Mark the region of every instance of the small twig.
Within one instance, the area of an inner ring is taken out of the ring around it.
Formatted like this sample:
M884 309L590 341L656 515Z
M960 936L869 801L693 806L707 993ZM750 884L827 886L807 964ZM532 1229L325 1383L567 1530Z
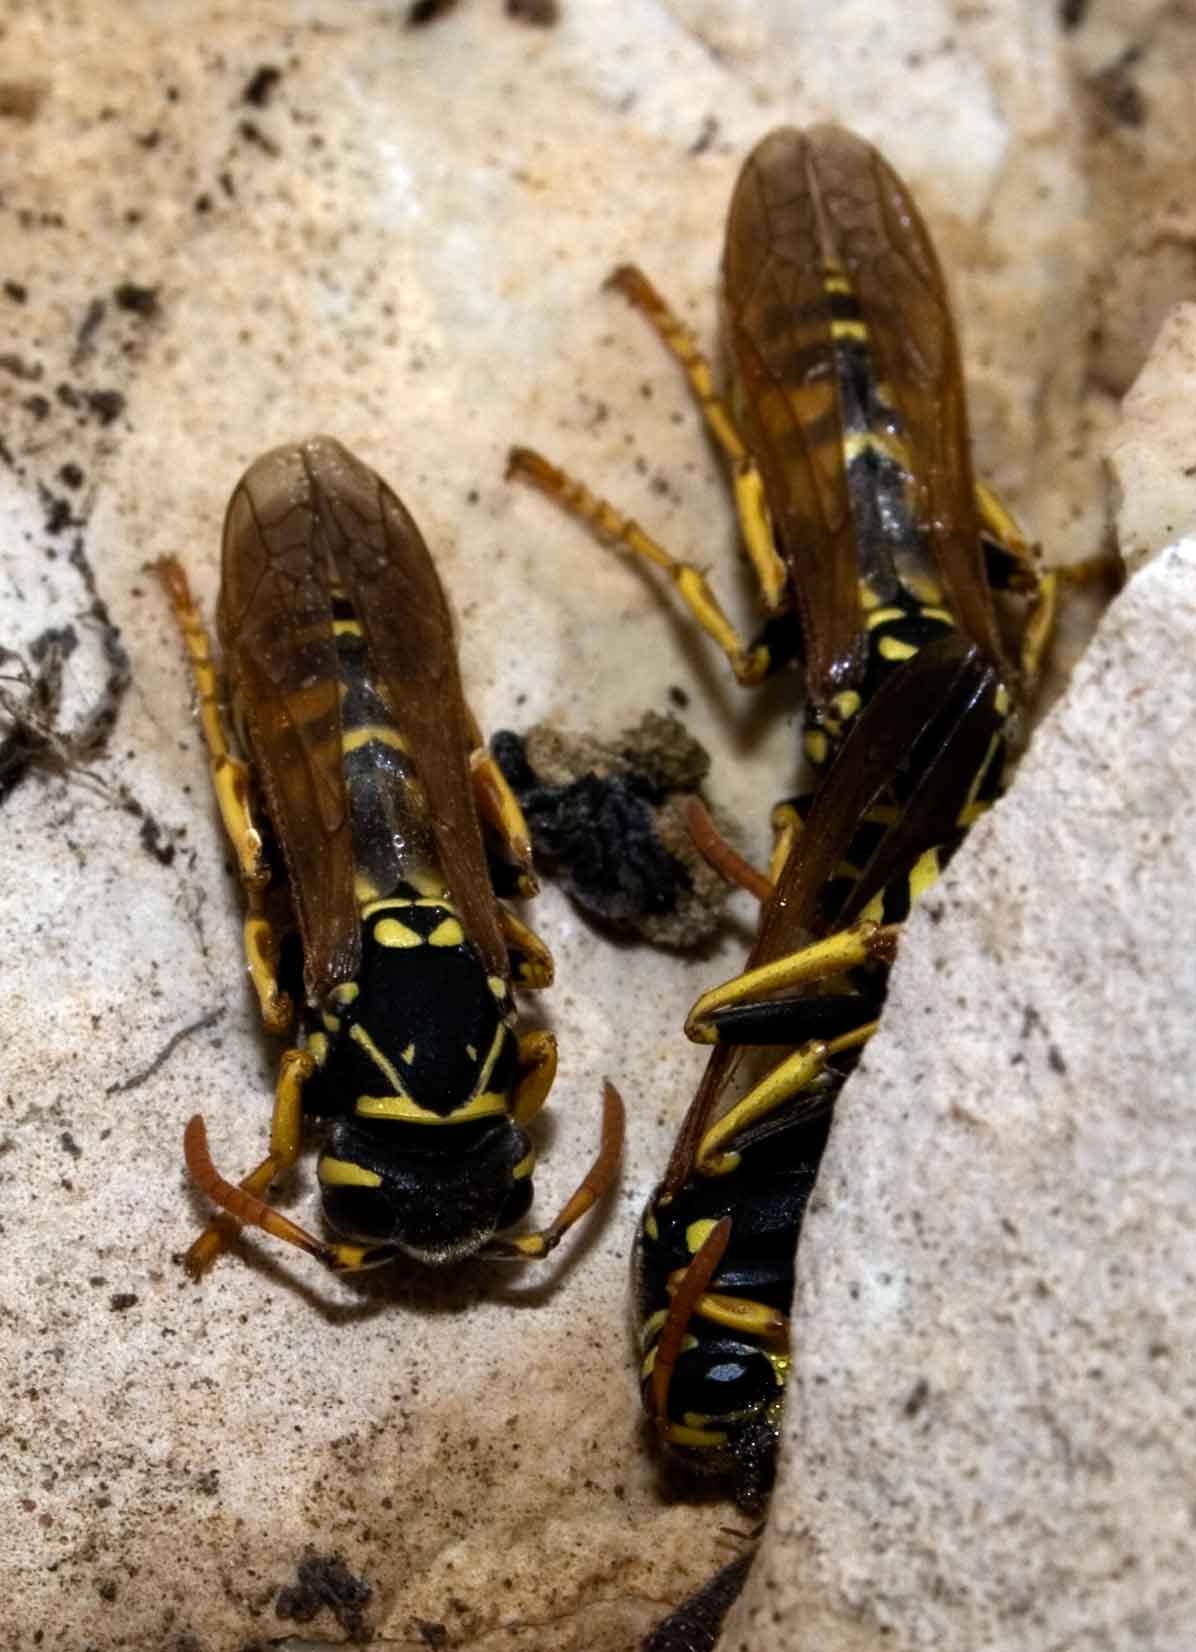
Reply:
M120 1093L126 1093L140 1086L160 1070L181 1043L193 1035L213 1025L225 1015L225 1007L218 1007L172 1035L160 1051L147 1066L127 1079L115 1082L107 1087L105 1094L109 1096Z

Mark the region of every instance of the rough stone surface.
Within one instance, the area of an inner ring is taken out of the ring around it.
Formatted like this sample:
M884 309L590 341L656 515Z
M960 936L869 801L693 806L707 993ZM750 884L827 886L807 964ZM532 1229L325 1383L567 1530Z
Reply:
M191 1289L175 1263L201 1215L179 1163L182 1121L202 1106L219 1163L239 1172L260 1155L277 1052L261 1038L242 977L237 910L175 635L144 562L179 552L211 613L221 513L237 475L264 448L324 428L385 473L422 524L458 613L465 679L483 727L551 720L613 733L685 686L687 725L715 757L711 793L763 855L768 803L793 785L794 683L744 697L657 587L501 476L510 440L534 442L599 486L679 553L711 565L733 611L750 616L723 480L673 366L602 280L615 262L638 257L709 343L723 212L743 153L778 121L846 120L883 146L923 203L959 300L980 470L998 480L1054 555L1093 551L1105 521L1096 430L1109 404L1088 390L1086 343L1101 244L1082 232L1089 194L1083 121L1051 8L706 0L602 6L562 0L557 27L528 27L496 0L465 0L423 28L404 28L405 6L141 4L0 7L0 644L25 658L46 626L76 626L57 724L77 729L110 674L88 577L123 631L134 673L107 756L80 769L35 768L0 810L4 1268L0 1477L10 1493L0 1629L13 1646L234 1650L291 1631L275 1607L303 1564L369 1584L368 1625L401 1645L620 1652L733 1552L723 1506L662 1501L640 1431L626 1293L628 1236L703 1062L678 1036L685 1008L747 948L747 906L711 955L687 960L609 948L549 890L534 915L557 955L559 986L533 1011L556 1027L563 1069L540 1139L537 1210L551 1212L592 1152L601 1075L621 1081L632 1109L624 1184L576 1247L541 1279L489 1270L336 1282L262 1240ZM300 1219L314 1221L310 1165L279 1194ZM338 1632L326 1609L302 1633Z
M1145 368L1126 397L1121 420L1109 447L1109 462L1118 497L1117 541L1128 570L1135 569L1161 545L1196 530L1196 302L1178 305L1163 324Z
M826 1652L964 1646L982 1652L1018 1646L1187 1652L1196 1615L1191 1493L1196 1480L1196 1341L1189 1306L1196 1279L1196 1105L1191 1084L1196 957L1177 923L1196 885L1191 813L1196 801L1196 540L1184 540L1140 573L1107 614L1063 701L1038 731L1010 794L981 825L908 926L881 1030L843 1097L799 1251L795 1362L773 1519L748 1585L719 1644L724 1652L770 1652L800 1644Z

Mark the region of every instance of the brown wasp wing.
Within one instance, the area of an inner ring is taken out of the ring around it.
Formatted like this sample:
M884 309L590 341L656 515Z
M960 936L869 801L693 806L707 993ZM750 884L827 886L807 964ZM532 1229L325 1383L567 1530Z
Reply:
M360 942L348 804L342 768L339 687L325 551L311 482L299 447L291 445L266 453L249 468L233 493L225 518L219 627L224 657L254 767L285 862L303 944L306 993L312 1003L358 971Z
M1012 682L1013 672L1004 652L986 576L977 509L960 349L943 272L926 226L905 184L872 146L847 131L830 125L815 127L809 134L820 198L839 261L856 294L867 328L879 379L887 385L901 420L918 497L918 518L928 536L948 604L963 631Z
M994 707L1000 684L998 671L974 645L961 650L961 639L949 638L929 647L944 649L944 642L956 643L954 668L945 649L942 661L944 670L925 682L922 691L937 698L935 714L920 736L912 768L919 778L913 791L857 879L843 910L835 916L835 926L852 922L894 878L908 873L923 853L951 838L977 778L994 757L993 740L1001 724ZM919 654L901 672L914 667Z
M950 835L994 733L992 702L997 686L996 673L975 647L957 633L948 633L925 646L885 681L860 715L814 799L794 847L763 910L759 930L746 969L789 955L825 927L818 918L820 893L846 855L865 812L893 782L916 751L917 781L896 823L888 830L852 897L850 914L836 915L835 924L848 920L891 875L910 867L923 850Z
M930 541L947 600L965 633L1010 676L985 575L976 506L959 348L943 274L923 220L903 183L872 146L841 128L824 124L804 133L785 127L764 138L745 163L729 211L723 269L724 330L739 391L736 411L760 469L780 551L792 573L801 618L809 695L819 706L855 678L862 659L857 555L846 471L827 265L840 265L859 302L879 378L892 396L909 451L920 521Z
M890 876L909 867L922 851L949 834L992 736L991 698L996 688L996 674L974 647L953 632L919 650L906 665L887 679L859 717L816 796L794 846L763 909L758 934L743 969L750 970L793 953L821 931L820 894L847 853L862 816L894 780L917 745L928 761L903 817L885 837L874 861ZM689 1176L697 1146L714 1115L741 1053L731 1044L716 1046L677 1138L661 1190L674 1192ZM924 751L928 732L935 736L933 757Z
M463 924L491 974L507 978L509 968L471 780L471 720L464 701L450 612L430 554L414 521L392 490L372 471L331 438L317 438L303 444L302 453L321 526L335 564L365 632L370 655L385 684L415 772L427 796L431 823L445 880Z
M743 166L729 207L722 271L722 322L735 390L735 413L745 440L760 469L779 552L791 572L802 626L808 693L821 706L852 681L863 663L856 549L846 470L831 308L823 271L835 252L820 201L816 140L792 128L781 128L760 141Z

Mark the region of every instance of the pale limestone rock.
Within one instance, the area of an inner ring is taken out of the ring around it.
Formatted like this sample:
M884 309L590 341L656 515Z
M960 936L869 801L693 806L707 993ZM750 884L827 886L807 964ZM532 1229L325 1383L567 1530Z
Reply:
M780 1480L761 1554L720 1644L724 1652L863 1649L1062 1647L1088 1652L1132 1646L1188 1652L1196 1602L1191 1506L1196 1477L1196 1340L1190 1307L1196 1276L1196 1108L1192 1083L1196 965L1186 919L1196 884L1196 721L1196 540L1184 540L1140 573L1109 611L1064 700L1038 731L1010 794L980 825L906 930L881 1031L843 1097L799 1253L794 1371Z
M1196 531L1196 302L1179 305L1166 319L1141 374L1125 399L1122 418L1108 449L1109 463L1118 495L1117 527L1119 548L1129 571L1136 569L1159 546Z

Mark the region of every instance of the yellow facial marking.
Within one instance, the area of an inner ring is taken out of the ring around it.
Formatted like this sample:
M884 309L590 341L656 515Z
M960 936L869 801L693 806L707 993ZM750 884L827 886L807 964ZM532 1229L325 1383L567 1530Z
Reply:
M878 644L878 651L882 659L893 663L905 661L913 657L917 652L916 647L912 645L894 637L883 637Z
M450 947L463 945L465 938L463 929L457 918L447 917L431 931L428 937L428 944L438 947Z
M528 1153L517 1163L512 1172L514 1180L528 1179L532 1174L536 1163L535 1149L529 1149Z
M308 1035L306 1046L318 1066L322 1067L327 1057L328 1043L326 1035L321 1032L314 1032Z
M475 1046L471 1044L465 1045L466 1053L470 1061L476 1061L477 1057L477 1051Z
M325 1186L347 1186L378 1187L382 1185L382 1178L375 1172L351 1162L324 1155L319 1160L317 1172L318 1180Z
M333 989L330 995L332 1002L339 1006L343 1006L353 1003L359 996L359 988L358 983L352 981L342 983Z
M644 1217L643 1226L645 1234L654 1241L659 1238L659 1230L654 1208L649 1208Z
M688 1225L686 1231L686 1245L691 1255L695 1256L718 1223L712 1219L701 1219Z
M1009 715L1011 702L1008 690L1004 684L1000 683L997 687L994 700L994 708L997 715L1003 718Z
M861 706L861 696L855 690L845 690L835 696L831 703L831 707L835 715L842 721L846 721L857 714Z
M400 1059L406 1064L410 1065L415 1061L416 1053L416 1046L413 1040L404 1049L400 1054Z
M501 976L489 975L487 979L489 987L492 993L496 998L501 999L505 998L507 989L505 980Z
M321 1012L321 1020L326 1032L336 1034L341 1028L340 1018L325 1010Z
M410 948L420 946L424 940L417 932L393 918L383 918L374 927L374 936L380 945L389 948Z

